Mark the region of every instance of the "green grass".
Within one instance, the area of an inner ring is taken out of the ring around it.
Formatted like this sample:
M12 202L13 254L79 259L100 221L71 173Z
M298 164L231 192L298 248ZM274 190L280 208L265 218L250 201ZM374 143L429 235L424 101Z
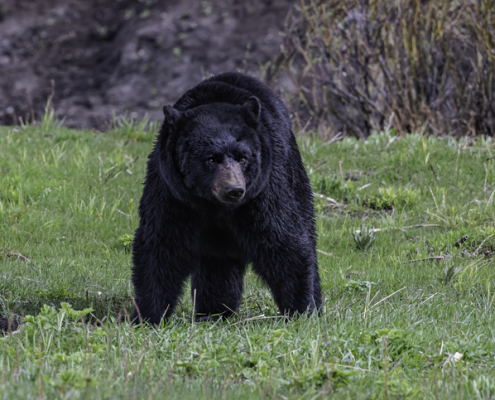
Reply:
M495 397L494 233L495 147L490 140L471 143L413 135L396 139L384 133L359 142L351 139L328 144L307 136L298 140L316 195L319 258L325 301L321 318L303 316L286 323L280 319L268 289L250 272L245 285L245 295L237 317L218 323L192 323L192 303L186 295L172 318L161 329L130 328L125 319L132 306L129 247L138 221L137 209L148 155L153 144L153 129L142 124L120 123L109 133L68 130L56 125L23 128L0 127L0 310L26 316L19 332L0 338L0 391L5 398L72 398L76 399L137 398L212 398L371 399L486 399ZM466 234L469 238L457 247L455 243ZM76 314L73 310L92 309Z

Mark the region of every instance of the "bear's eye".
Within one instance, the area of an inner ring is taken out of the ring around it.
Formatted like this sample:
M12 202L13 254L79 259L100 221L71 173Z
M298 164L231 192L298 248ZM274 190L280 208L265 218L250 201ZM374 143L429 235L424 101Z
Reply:
M239 161L240 163L244 163L248 160L244 157L241 157Z
M209 159L207 160L209 164L213 164L215 161L213 157L209 157L211 158L207 158Z

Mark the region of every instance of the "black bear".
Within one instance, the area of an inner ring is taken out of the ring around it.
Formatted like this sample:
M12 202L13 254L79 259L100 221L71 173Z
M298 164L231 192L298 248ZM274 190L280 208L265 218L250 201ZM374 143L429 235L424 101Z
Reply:
M251 263L254 270L268 285L282 314L291 315L320 309L321 291L317 262L315 220L311 187L292 131L288 110L278 96L269 88L254 78L238 73L225 73L206 80L184 94L174 105L163 108L165 118L149 160L142 198L139 206L140 222L134 238L132 280L134 285L136 308L132 316L134 324L141 320L156 324L171 315L181 294L185 282L191 275L191 290L194 301L197 320L209 320L234 314L240 303L246 266Z

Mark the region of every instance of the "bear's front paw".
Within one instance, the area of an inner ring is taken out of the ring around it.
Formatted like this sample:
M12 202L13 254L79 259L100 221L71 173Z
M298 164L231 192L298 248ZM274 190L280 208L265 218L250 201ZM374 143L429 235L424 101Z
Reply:
M195 317L195 321L198 322L214 322L224 318L222 315L198 315Z

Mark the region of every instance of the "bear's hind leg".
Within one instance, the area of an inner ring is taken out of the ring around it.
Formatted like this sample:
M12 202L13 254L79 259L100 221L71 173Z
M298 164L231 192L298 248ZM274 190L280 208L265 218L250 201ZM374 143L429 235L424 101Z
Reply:
M227 317L233 315L239 306L242 294L243 284L243 278L245 271L245 267L244 263L234 259L210 257L204 257L201 261L200 268L192 275L191 282L191 295L195 303L196 321L218 320L221 317Z

